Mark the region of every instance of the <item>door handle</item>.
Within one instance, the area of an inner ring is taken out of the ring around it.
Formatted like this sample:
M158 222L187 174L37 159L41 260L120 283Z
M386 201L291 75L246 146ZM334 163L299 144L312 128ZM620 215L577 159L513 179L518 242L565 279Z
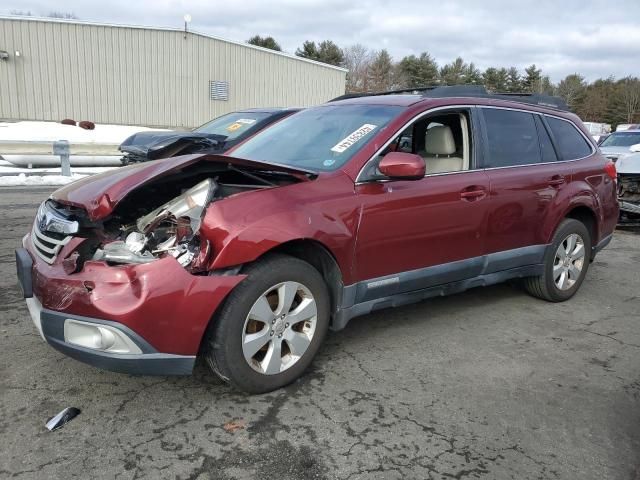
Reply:
M567 182L566 181L564 176L560 175L554 175L548 182L549 186L553 187L557 187L562 185Z
M486 196L486 189L479 187L469 187L461 191L460 195L461 199L468 201L473 201L480 200Z

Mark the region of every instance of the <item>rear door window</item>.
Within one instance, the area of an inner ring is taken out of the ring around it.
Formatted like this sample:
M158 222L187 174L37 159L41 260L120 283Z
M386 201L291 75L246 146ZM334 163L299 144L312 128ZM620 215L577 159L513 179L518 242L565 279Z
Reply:
M559 153L563 160L573 160L583 158L588 156L592 153L592 149L590 145L584 137L571 122L547 116L546 118L551 130L557 145L559 149Z
M489 108L483 108L487 145L487 154L484 163L485 168L492 168L541 163L541 155L534 115L530 113L509 110Z

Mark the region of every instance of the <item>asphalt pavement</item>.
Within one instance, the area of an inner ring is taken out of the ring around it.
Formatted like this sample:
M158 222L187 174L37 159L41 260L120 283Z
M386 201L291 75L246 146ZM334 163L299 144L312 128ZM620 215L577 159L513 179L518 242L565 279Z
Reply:
M52 189L0 188L0 478L33 479L296 479L607 479L640 480L640 233L617 232L610 246L596 258L579 293L569 302L553 304L532 298L511 284L488 287L353 319L345 331L330 334L310 371L295 384L270 394L249 397L218 381L201 363L191 377L138 377L102 371L67 358L44 343L35 330L16 285L13 251L30 227L37 206ZM54 433L45 429L45 421L68 405L80 408L83 413Z

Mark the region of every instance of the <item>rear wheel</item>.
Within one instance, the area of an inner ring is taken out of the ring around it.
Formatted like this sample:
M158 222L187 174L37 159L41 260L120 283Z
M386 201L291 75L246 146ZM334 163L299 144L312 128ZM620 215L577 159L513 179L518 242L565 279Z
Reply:
M228 297L207 334L205 353L206 359L213 370L224 380L242 390L252 393L261 393L277 389L297 379L309 365L317 352L328 328L329 322L329 297L327 287L320 273L306 262L284 255L271 255L246 269L247 277Z
M574 219L565 219L559 226L554 235L552 242L547 249L544 260L544 272L541 276L525 278L524 283L525 289L532 295L553 302L565 301L572 297L580 287L587 273L591 251L591 238L589 232L583 223Z

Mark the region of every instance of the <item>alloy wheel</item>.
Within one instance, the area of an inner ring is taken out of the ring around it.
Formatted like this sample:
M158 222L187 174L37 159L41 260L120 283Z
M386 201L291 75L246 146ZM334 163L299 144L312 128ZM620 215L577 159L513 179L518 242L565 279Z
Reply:
M584 265L585 257L585 248L584 241L580 235L574 233L567 236L559 245L555 254L553 269L553 277L556 287L561 290L569 290L578 281Z
M271 375L280 373L291 367L302 357L309 347L316 329L317 317L317 308L315 299L309 289L301 283L290 281L277 284L265 291L253 304L245 321L242 339L242 347L245 360L256 371L262 374Z

